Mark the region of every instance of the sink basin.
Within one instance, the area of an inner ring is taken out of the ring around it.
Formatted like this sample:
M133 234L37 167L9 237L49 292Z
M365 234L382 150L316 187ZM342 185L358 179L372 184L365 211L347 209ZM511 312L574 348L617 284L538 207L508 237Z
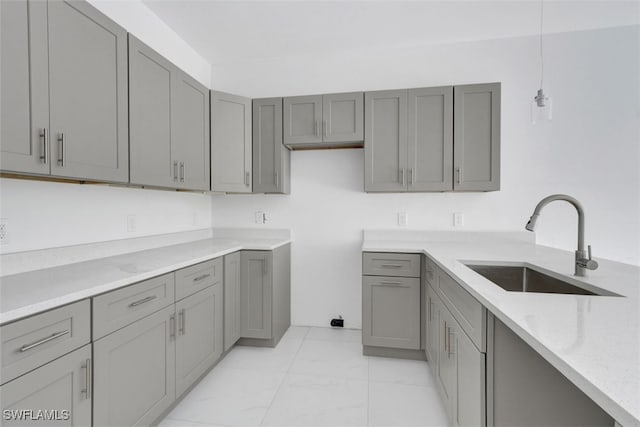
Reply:
M620 296L613 293L586 283L575 281L569 282L565 280L551 276L524 265L517 266L464 264L469 268L486 278L495 284L508 291L513 292L523 292L582 295L603 296Z

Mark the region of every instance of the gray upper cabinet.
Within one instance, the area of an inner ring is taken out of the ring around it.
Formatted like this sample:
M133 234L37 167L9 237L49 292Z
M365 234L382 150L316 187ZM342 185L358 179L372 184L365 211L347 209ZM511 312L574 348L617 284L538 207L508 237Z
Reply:
M282 98L253 99L253 137L252 141L253 147L253 193L275 193L290 194L290 152L283 144L282 119Z
M408 130L407 191L446 191L452 189L453 138L453 90L451 86L443 87L412 89L408 91Z
M176 74L175 83L175 99L173 115L172 138L172 161L178 163L178 174L179 188L208 191L210 187L210 175L211 171L210 164L210 110L209 89L185 73L179 70Z
M175 348L176 338L174 304L171 305L130 325L94 342L93 348L94 360L94 403L93 426L143 426L151 424L172 404L175 398Z
M2 66L3 104L10 103L11 109L3 108L2 119L2 169L17 172L38 173L77 179L116 182L128 182L127 32L86 2L56 1L43 2L31 1L2 5ZM3 91L10 86L7 96ZM11 36L5 36L5 31L11 32Z
M219 359L223 351L223 288L222 283L217 283L180 301L175 304L177 320L176 355L176 398L182 394Z
M172 75L174 68L170 62L133 36L129 34L129 62L130 142L130 179L132 184L167 187L177 185L177 165L172 169L171 133L172 111Z
M0 1L0 67L0 74L2 93L1 99L0 148L0 167L3 171L42 174L50 174L49 145L49 120L47 26L46 3L26 1Z
M317 148L361 145L363 138L363 122L364 108L362 91L361 92L346 93L290 97L284 98L284 142L286 146L294 148Z
M241 335L241 324L242 320L241 311L241 292L240 288L241 272L241 258L240 251L224 256L224 351L228 350L237 342Z
M454 185L454 191L494 191L500 189L500 134L501 88L500 83L457 86L454 89L455 99L454 106L454 168L455 172Z
M131 184L197 190L209 190L210 173L209 160L209 93L208 89L187 75L165 58L133 36L129 34L129 70L130 86L129 91L130 113L130 153Z
M365 133L364 137L365 165L365 192L392 192L405 191L406 187L407 141L407 90L402 90L365 92Z
M252 146L251 99L221 92L212 91L211 96L211 187L212 191L240 193L252 193Z
M323 138L321 133L322 119L322 95L313 95L311 96L300 96L284 98L284 141L287 146L305 145L322 143Z
M92 425L91 345L87 345L74 351L24 375L0 387L0 410L5 411L33 411L34 415L40 410L49 411L58 410L58 417L64 417L65 410L70 419L55 422L55 425L82 426L88 426ZM31 422L9 420L3 417L2 426L47 425L53 424L42 419Z

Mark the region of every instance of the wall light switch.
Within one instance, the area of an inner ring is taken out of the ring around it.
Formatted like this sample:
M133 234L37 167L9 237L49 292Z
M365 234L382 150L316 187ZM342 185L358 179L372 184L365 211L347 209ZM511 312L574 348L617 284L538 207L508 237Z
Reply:
M263 224L264 218L264 212L260 211L256 211L254 215L255 224Z
M137 222L136 215L132 214L128 215L127 216L127 232L135 232L137 227Z
M9 243L8 226L8 220L4 218L0 219L0 244L4 245Z
M402 227L406 227L408 224L408 214L405 212L399 212L397 215L398 226Z
M464 214L460 212L455 212L453 215L453 226L455 227L459 227L464 226Z

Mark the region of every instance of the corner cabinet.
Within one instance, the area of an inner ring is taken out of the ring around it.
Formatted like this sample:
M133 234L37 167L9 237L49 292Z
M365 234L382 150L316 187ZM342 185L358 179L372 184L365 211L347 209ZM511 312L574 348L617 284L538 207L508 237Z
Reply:
M253 136L252 140L253 162L253 193L273 193L290 194L290 152L283 144L282 109L282 98L253 99Z
M363 92L358 92L348 93L289 97L284 98L284 145L293 148L318 148L360 146L363 140Z
M369 92L365 93L365 191L370 192L483 191L499 190L500 132L500 83L479 85L455 86Z
M252 193L252 144L251 99L221 92L211 91L211 190L220 192L247 193Z
M290 289L290 243L270 251L242 251L240 261L241 274L240 278L241 344L275 347L290 325L291 300Z
M1 2L2 100L1 130L2 152L0 169L5 172L36 174L84 180L126 183L129 179L128 161L127 94L127 32L85 1L42 1Z
M129 72L130 84L129 91L130 113L130 154L131 183L136 185L196 190L210 190L209 117L209 90L197 82L155 51L133 36L129 34Z

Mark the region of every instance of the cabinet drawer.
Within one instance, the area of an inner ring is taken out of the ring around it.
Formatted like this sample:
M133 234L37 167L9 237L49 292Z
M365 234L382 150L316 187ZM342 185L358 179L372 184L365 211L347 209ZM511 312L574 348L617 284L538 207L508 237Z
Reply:
M385 276L406 277L420 277L420 254L390 253L385 253L365 252L363 255L363 275Z
M90 304L88 299L62 307L37 315L5 325L0 328L1 345L1 355L0 384L3 384L19 376L90 342Z
M176 300L180 300L205 288L218 283L222 284L223 276L223 259L222 257L201 263L179 270L175 272L175 284Z
M435 288L438 294L455 319L481 352L486 352L486 310L475 298L453 279L441 269L437 268L436 280L437 282Z
M157 277L114 291L93 298L93 339L95 340L138 320L166 306L174 303L174 272Z

